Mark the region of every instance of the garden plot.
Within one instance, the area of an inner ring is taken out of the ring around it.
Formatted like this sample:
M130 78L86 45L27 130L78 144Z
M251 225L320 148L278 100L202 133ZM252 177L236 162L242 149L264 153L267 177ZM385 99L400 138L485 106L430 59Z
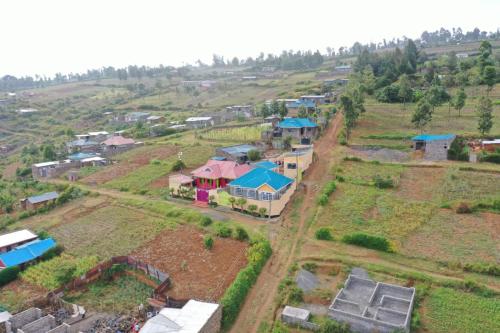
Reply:
M67 252L73 255L78 256L97 255L101 259L107 259L113 256L126 255L131 251L146 242L151 240L158 233L166 227L175 225L175 222L170 222L164 218L147 215L144 211L118 206L107 206L94 211L85 216L79 218L70 223L63 224L49 230L49 232L60 244L64 246Z
M172 281L172 287L167 291L167 295L173 299L184 300L193 298L208 301L218 301L239 272L247 263L246 255L247 243L227 238L216 238L212 250L206 250L203 244L203 232L193 227L184 226L174 230L166 230L162 232L154 239L132 252L132 256L153 266L169 274Z
M206 139L216 141L226 141L247 142L251 142L260 140L262 131L266 130L269 126L256 125L258 126L249 126L243 127L227 128L213 129L203 133L199 134L199 139Z

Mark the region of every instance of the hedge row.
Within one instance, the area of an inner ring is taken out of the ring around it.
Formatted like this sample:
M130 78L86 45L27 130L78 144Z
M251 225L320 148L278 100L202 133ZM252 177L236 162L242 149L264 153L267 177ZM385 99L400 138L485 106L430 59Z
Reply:
M228 329L233 324L246 297L251 288L255 283L264 265L272 253L271 246L267 240L260 240L253 242L247 253L248 265L239 272L234 281L224 294L221 300L221 303L223 307L222 320L222 325L223 329Z
M20 268L17 266L12 266L14 267L9 267L4 269L0 271L0 287L1 287L16 279L17 279L18 276L20 272Z
M318 204L322 206L324 206L328 203L329 197L336 189L336 183L333 181L331 181L326 184L326 185L323 189L323 190L318 200Z
M360 246L371 249L387 252L392 252L390 244L388 240L383 237L375 236L370 235L362 233L354 233L349 235L345 235L342 239L343 242L349 244Z

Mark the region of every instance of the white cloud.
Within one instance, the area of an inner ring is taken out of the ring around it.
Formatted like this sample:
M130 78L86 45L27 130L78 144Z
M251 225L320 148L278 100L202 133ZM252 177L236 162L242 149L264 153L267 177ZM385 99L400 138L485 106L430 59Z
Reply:
M118 67L131 64L146 65L192 63L199 58L209 63L213 53L239 57L256 56L259 52L278 53L285 49L319 49L323 51L328 46L338 47L352 45L355 41L374 42L404 35L416 38L424 30L458 27L469 30L475 27L490 31L498 28L499 1L476 1L473 6L463 6L457 1L328 1L310 0L306 1L262 0L180 0L174 1L132 0L48 0L40 1L17 0L4 2L0 8L0 28L2 32L0 58L0 75L8 74L21 75L38 73L51 75L56 72L78 72L107 65Z

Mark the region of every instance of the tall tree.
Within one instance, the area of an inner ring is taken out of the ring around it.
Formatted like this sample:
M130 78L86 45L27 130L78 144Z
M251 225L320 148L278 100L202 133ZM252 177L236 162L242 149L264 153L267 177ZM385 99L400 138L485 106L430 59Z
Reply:
M57 154L56 154L54 145L50 144L46 145L45 145L43 149L43 157L45 161L52 161L57 159Z
M398 96L403 102L403 109L406 109L406 102L411 99L413 93L408 75L404 74L400 76L399 81L399 87Z
M298 112L298 117L301 118L307 118L308 114L307 113L307 109L304 105L300 105Z
M260 111L260 115L264 118L265 118L271 115L271 111L269 106L265 103L261 106Z
M487 91L488 96L489 94L496 82L496 70L494 66L487 66L484 68L483 75L483 79L484 83L488 86Z
M413 40L409 39L405 47L404 52L404 56L406 63L407 68L407 72L408 74L412 74L416 72L417 67L418 51L416 46Z
M478 129L482 136L483 136L490 131L493 125L492 104L491 100L487 97L482 96L479 100L477 105L478 121Z
M283 102L279 103L278 112L279 115L282 119L286 117L288 113L288 109L287 109L285 101L281 101Z
M273 100L271 104L270 109L272 115L277 115L279 114L280 104L277 100Z
M418 102L412 117L411 122L412 122L414 126L422 132L427 124L432 120L432 108L429 102L424 98L423 98Z
M467 97L466 92L465 94L464 88L460 88L457 92L453 99L453 103L452 101L453 107L458 111L458 115L460 118L461 114L461 111L465 105L465 104Z
M345 94L340 97L340 105L342 112L344 116L344 126L346 134L346 140L348 140L352 129L355 125L355 123L359 115L350 96Z

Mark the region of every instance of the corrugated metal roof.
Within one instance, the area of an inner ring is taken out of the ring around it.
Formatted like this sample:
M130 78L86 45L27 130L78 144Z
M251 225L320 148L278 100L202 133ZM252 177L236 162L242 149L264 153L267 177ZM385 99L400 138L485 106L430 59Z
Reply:
M55 192L48 192L40 195L34 196L27 198L27 199L30 203L34 204L47 201L50 200L56 199L60 196L59 195L58 193L54 191Z
M310 100L298 100L294 102L288 104L287 107L292 108L298 108L301 106L303 106L307 108L315 108L316 106L315 102Z
M94 157L98 156L96 154L88 153L81 153L82 152L74 154L73 154L67 157L71 160L75 160L76 161L85 159Z
M294 128L313 127L318 127L316 126L318 125L311 121L307 118L286 118L278 124L278 127L283 128Z
M222 147L217 150L219 150L232 155L245 155L251 150L257 150L257 147L256 147L252 145L245 144L241 144L243 145L237 145L225 147Z
M280 174L271 170L266 169L262 168L256 168L231 182L229 186L235 187L239 187L256 189L260 187L265 184L270 186L277 191L286 186L293 183L293 179Z
M418 135L412 138L413 141L426 141L426 142L430 141L447 140L455 138L455 135L453 134L443 134L439 135L429 134L420 134L422 135Z
M3 263L4 267L10 267L19 265L33 260L39 257L52 248L56 246L56 242L51 238L49 238L42 240L36 240L25 244L18 247L11 251L1 254L0 255L0 264Z
M32 232L28 230L24 229L25 230L21 230L2 235L0 235L0 248L5 247L22 242L29 240L31 240L37 238L37 235Z
M279 166L275 163L267 160L266 160L255 163L255 164L257 167L271 170L276 168Z

